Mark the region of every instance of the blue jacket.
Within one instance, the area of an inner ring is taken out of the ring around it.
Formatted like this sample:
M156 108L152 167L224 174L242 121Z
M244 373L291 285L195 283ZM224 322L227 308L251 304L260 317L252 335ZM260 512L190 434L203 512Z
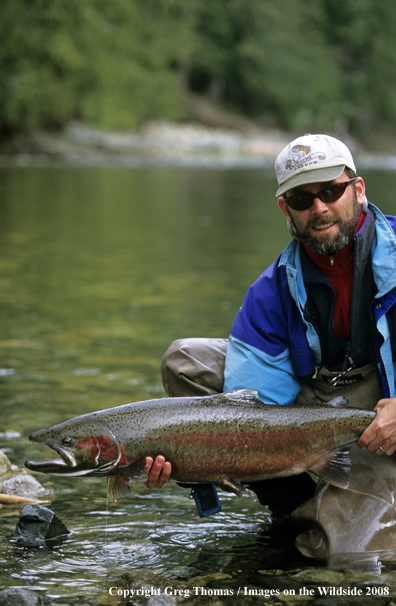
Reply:
M300 245L293 240L273 263L250 288L232 326L226 359L224 392L245 388L257 390L262 401L269 404L292 404L301 388L301 384L314 375L317 368L321 368L321 351L319 337L313 325L303 315L307 297L302 274ZM395 397L396 357L396 247L396 217L384 216L378 208L369 203L370 209L375 218L375 235L371 253L373 275L378 291L372 304L371 312L375 323L374 354L380 376L384 397Z

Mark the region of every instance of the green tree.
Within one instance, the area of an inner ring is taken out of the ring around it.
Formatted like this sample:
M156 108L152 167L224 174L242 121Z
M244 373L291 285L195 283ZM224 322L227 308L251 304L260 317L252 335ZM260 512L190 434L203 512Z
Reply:
M341 86L340 91L341 113L352 131L360 135L375 132L379 126L389 125L393 132L396 115L396 84L395 69L396 41L394 33L396 29L396 4L390 0L379 2L375 0L322 0L326 16L323 30L335 53Z
M298 131L316 129L332 131L337 123L343 123L356 134L372 132L380 126L393 130L396 116L396 83L394 74L396 5L392 0L251 0L104 0L3 0L0 7L0 132L16 128L53 127L77 118L110 128L136 128L143 120L158 119L181 120L189 117L188 94L192 92L206 95L262 121Z
M0 34L5 42L0 51L0 125L3 129L17 127L56 126L75 116L106 126L123 128L134 127L143 120L158 117L174 119L183 113L182 96L177 85L177 75L172 67L174 52L171 41L174 35L172 22L168 22L170 30L164 28L166 13L164 1L114 0L110 3L99 0L4 0L0 9Z
M191 88L201 92L206 89L210 93L213 88L222 95L223 99L256 117L266 120L270 118L285 127L299 129L318 124L329 127L333 124L339 110L339 80L334 53L322 30L324 15L321 4L314 0L250 0L249 4L242 0L217 0L213 2L200 4L197 21L198 42L195 48L191 72Z

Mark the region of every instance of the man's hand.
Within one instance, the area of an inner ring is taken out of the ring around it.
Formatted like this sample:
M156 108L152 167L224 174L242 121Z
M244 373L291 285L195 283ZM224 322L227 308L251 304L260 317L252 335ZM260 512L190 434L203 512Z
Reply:
M149 473L148 479L145 484L147 488L162 488L169 480L171 473L171 463L167 462L162 455L158 455L153 463L153 457L146 457L146 462L144 470L145 472Z
M377 413L376 417L370 425L366 429L359 439L357 445L361 448L366 447L371 452L375 452L379 455L385 454L392 455L396 450L396 398L383 399L378 402L374 409Z

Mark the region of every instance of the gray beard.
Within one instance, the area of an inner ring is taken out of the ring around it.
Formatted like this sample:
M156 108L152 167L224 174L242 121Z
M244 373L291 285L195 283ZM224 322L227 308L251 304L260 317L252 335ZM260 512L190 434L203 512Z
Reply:
M355 234L360 215L360 207L355 198L354 205L354 212L352 220L339 223L340 231L338 235L334 239L330 240L324 239L320 240L310 234L298 229L291 214L290 219L292 227L292 234L298 241L304 244L315 253L320 255L327 256L333 255L344 249L352 239Z

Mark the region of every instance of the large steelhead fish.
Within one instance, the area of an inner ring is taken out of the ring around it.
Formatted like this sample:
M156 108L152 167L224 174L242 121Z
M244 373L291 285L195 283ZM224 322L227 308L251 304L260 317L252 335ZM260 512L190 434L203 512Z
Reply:
M142 480L142 471L146 456L163 455L172 465L172 480L188 483L213 483L239 495L253 493L241 483L294 475L309 471L333 484L344 488L348 487L348 468L350 461L345 449L355 442L375 417L376 412L345 407L340 408L328 405L312 406L288 406L266 405L259 400L255 391L243 390L206 397L186 397L168 398L132 403L79 416L54 426L34 432L29 438L33 442L48 446L61 455L59 459L39 463L27 460L25 464L28 469L53 475L76 476L99 476L113 478L108 484L109 497L115 499L129 492L128 481L132 479Z

